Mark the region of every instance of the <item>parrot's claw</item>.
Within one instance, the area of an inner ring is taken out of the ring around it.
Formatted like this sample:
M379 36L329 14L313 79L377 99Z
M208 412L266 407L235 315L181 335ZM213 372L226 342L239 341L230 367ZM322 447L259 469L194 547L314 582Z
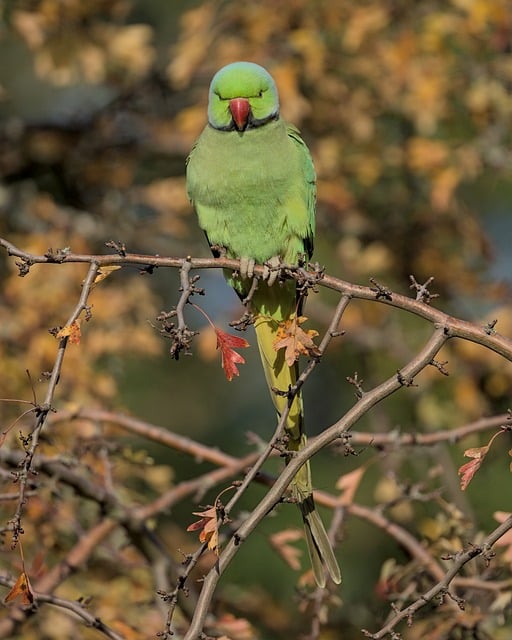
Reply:
M239 269L240 275L243 279L250 278L254 278L254 272L255 260L251 258L247 257L240 257L240 265Z
M268 286L272 286L278 277L281 264L280 256L272 256L263 266L263 270L262 279L268 282ZM254 277L254 268L256 263L253 258L245 257L240 257L239 275L244 279L250 279Z
M281 261L279 256L274 256L265 263L264 268L263 279L266 280L269 287L274 284L279 274L279 270L281 265Z

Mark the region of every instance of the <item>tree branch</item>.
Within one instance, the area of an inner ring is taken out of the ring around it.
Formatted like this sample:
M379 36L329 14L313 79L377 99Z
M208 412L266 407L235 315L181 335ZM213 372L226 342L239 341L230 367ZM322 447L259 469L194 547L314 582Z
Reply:
M316 285L337 291L348 298L375 301L409 312L444 328L448 337L459 337L482 345L512 361L512 340L499 334L493 329L478 326L472 323L449 315L432 307L424 302L392 292L385 296L379 295L375 288L352 284L332 276L324 275L319 280L317 272L310 275ZM127 253L123 255L116 254L96 255L66 253L57 261L54 254L39 255L31 254L20 249L5 239L0 237L0 246L4 247L10 256L17 257L28 264L54 264L85 263L96 264L100 267L104 265L130 265L146 267L166 267L182 269L186 263L190 269L229 269L235 272L239 267L239 261L223 257L215 258L178 258L133 254ZM303 280L307 272L294 270L292 266L281 265L291 277ZM257 265L254 269L256 276L264 276L265 267Z
M437 596L449 594L448 587L464 565L476 557L486 555L497 541L506 533L512 529L512 515L507 520L498 526L494 531L489 534L481 544L477 545L472 545L467 551L459 553L455 558L453 565L433 587L422 595L413 603L404 609L396 613L389 622L376 633L371 633L365 630L362 631L367 637L373 640L379 640L392 633L393 629L403 620L406 619L410 622L417 611L430 602ZM461 599L455 598L455 603Z

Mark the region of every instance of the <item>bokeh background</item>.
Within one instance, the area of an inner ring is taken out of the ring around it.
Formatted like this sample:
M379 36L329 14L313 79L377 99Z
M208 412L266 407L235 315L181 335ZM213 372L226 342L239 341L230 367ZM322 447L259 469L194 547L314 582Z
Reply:
M371 275L393 289L407 294L412 273L420 283L433 276L432 290L440 295L431 303L448 312L482 324L496 317L500 333L512 335L512 230L512 10L507 0L369 0L361 4L344 0L231 1L201 2L178 0L5 0L0 8L0 234L32 253L69 246L74 252L105 253L107 240L123 241L130 252L178 256L210 254L185 193L185 158L205 123L208 83L217 69L234 60L251 60L266 67L278 83L283 117L298 126L313 155L318 177L316 259L332 275L365 285ZM128 267L113 275L93 293L93 320L83 327L82 344L69 351L57 396L58 408L96 406L128 412L238 456L253 449L247 433L267 438L275 423L255 349L246 350L240 377L229 384L223 376L214 337L201 315L189 310L188 321L201 332L192 345L192 356L172 361L154 318L179 300L177 273L162 269L142 276ZM33 268L24 280L4 254L0 258L0 396L31 399L26 368L36 380L54 362L55 342L46 329L63 323L76 301L85 271L79 266ZM400 367L423 342L431 329L421 321L371 303L351 305L343 321L344 337L335 342L305 391L308 430L314 434L335 421L354 400L354 389L344 380L357 370L369 388ZM448 429L510 407L511 366L483 349L463 344L447 348L451 377L423 374L420 387L391 399L371 413L358 428L367 431ZM267 521L227 573L223 596L258 627L262 637L272 638L295 628L294 574L268 546L265 535L297 520L295 512L286 509ZM502 487L511 485L506 463L496 461L464 496L458 494L456 474L465 447L481 442L477 439L461 447L417 453L413 461L401 452L371 466L357 498L368 505L394 497L396 474L408 482L443 463L448 495L476 529L493 527L493 511L506 508ZM384 534L356 521L348 523L340 555L346 578L330 638L351 638L385 614L388 606L375 590L384 560L402 554ZM197 302L223 329L242 312L220 273L202 272L200 282L207 294ZM194 476L206 467L180 454L142 443L154 462L154 486ZM375 454L364 450L356 460L326 454L312 464L317 488L332 488L336 479ZM164 526L169 545L193 548L193 535L183 533L197 505L189 501L176 507ZM406 506L394 515L405 525L428 537L440 515L427 506ZM337 297L322 291L310 295L306 313L318 331L327 328ZM7 425L19 414L13 403L0 403L0 414ZM247 509L262 490L255 488L246 501ZM46 638L67 637L47 628Z

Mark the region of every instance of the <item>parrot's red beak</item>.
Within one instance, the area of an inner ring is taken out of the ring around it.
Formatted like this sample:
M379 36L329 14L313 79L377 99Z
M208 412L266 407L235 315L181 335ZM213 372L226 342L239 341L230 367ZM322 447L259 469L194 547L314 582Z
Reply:
M250 112L250 104L248 99L244 98L234 98L229 101L229 108L236 126L239 131L244 130L247 124Z

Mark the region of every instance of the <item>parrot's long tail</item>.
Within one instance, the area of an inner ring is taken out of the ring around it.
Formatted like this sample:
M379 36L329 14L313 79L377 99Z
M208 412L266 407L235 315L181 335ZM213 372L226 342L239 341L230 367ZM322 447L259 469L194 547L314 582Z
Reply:
M319 587L324 587L326 582L325 567L334 582L338 585L341 581L341 572L323 523L315 507L309 461L299 469L290 485L291 493L301 512L305 530L305 537L315 579ZM285 392L297 382L298 368L296 363L290 368L286 362L283 349L276 351L273 345L277 335L278 321L269 316L257 315L254 324L261 358L266 379L274 405L279 417L285 410L289 401L285 395L280 395L271 390L274 388ZM302 398L300 392L295 397L290 407L286 422L287 448L290 452L299 451L304 448L306 441L303 425L303 411Z

